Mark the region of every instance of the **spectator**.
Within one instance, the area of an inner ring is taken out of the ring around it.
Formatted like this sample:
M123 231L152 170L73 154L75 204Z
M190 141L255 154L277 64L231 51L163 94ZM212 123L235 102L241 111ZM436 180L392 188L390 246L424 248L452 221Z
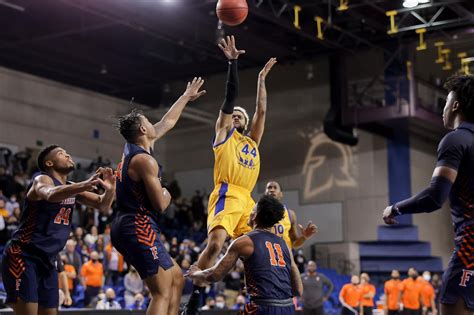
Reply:
M21 212L20 208L15 208L11 216L7 218L8 219L6 221L8 233L7 231L8 238L10 238L13 232L18 229L20 220Z
M178 241L176 237L173 237L171 240L170 250L169 253L172 258L176 258L178 256L179 252L179 246Z
M99 300L96 306L96 309L101 310L119 310L121 309L121 305L116 301L115 300L116 296L115 292L112 288L108 288L105 293L105 299L103 299Z
M87 308L88 307L93 298L97 296L101 289L103 285L103 279L104 273L102 264L98 260L98 253L95 251L93 251L90 256L91 259L82 266L81 271L82 282L84 287L86 288L84 304Z
M125 305L129 305L133 303L136 295L143 292L144 288L143 282L135 268L134 269L131 265L129 271L125 276L124 279L125 294L124 292Z
M433 314L438 312L437 311L435 300L435 290L430 282L431 278L431 273L428 271L424 271L422 277L418 277L417 281L421 284L421 289L422 305L423 315Z
M81 271L82 261L80 254L76 251L76 247L77 243L74 239L69 239L66 244L66 250L65 254L66 258L67 258L66 263L73 266L76 271Z
M306 259L303 254L303 250L301 249L300 248L297 252L297 254L294 258L294 260L297 266L299 271L301 274L305 272L305 267Z
M15 209L20 209L20 204L17 199L17 195L13 193L8 201L7 200L6 207L10 215L14 212Z
M302 275L303 291L303 314L306 315L314 314L315 315L324 315L323 303L328 300L332 293L334 286L332 282L324 275L317 272L317 264L313 261L309 261L307 265L307 271Z
M0 214L4 219L8 218L10 214L6 207L6 203L5 200L0 198Z
M203 310L211 310L217 308L215 307L216 302L213 297L208 297L206 300L206 304L200 309Z
M134 298L134 302L126 307L128 308L126 309L133 310L145 310L147 309L147 305L145 304L145 300L143 295L141 293L137 293Z
M386 281L384 285L384 292L386 297L385 300L385 309L388 315L398 315L400 307L400 299L399 301L401 291L401 287L400 274L398 270L392 270L391 276L391 280Z
M421 295L421 287L417 282L418 272L413 268L408 269L408 278L402 281L401 289L402 293L401 300L404 307L404 315L418 315L421 309L421 303L420 305Z
M84 231L82 227L76 227L75 231L74 232L74 239L75 239L78 244L80 240L83 240L84 236Z
M85 243L87 244L89 248L93 248L98 238L98 230L96 226L94 225L93 225L90 230L90 234L89 232L84 238Z
M236 299L236 303L233 305L231 309L234 310L236 310L243 311L245 308L246 301L244 296L242 295L238 295Z
M341 310L341 315L352 315L359 314L360 301L361 297L361 292L358 286L359 282L359 278L357 275L353 275L351 279L351 283L344 285L341 290L339 296L339 300L343 307L342 312Z
M226 303L226 299L225 295L220 294L216 296L215 303L215 308L218 309L224 310L227 309Z
M361 282L360 286L361 292L361 315L372 315L372 311L374 307L374 300L373 300L376 293L376 289L374 285L370 284L370 279L368 274L366 273L362 273L360 277Z
M105 251L106 255L107 269L107 278L106 283L110 285L117 286L119 283L124 267L124 259L122 255L113 247L111 241L106 247Z

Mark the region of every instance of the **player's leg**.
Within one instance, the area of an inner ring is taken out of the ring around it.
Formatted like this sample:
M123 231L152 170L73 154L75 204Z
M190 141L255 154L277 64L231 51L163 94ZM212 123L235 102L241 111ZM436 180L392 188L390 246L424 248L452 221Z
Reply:
M459 298L456 303L452 304L445 304L441 303L440 306L440 311L441 311L440 315L474 315L474 312L470 311L467 307L463 299Z
M43 308L39 307L38 310L38 315L57 315L58 313L58 312L57 308Z
M57 315L58 311L57 310L59 302L59 291L58 272L56 268L48 270L41 268L40 274L38 278L38 315Z
M160 266L157 273L154 275L145 279L145 283L150 291L151 299L146 313L147 315L164 314L168 314L169 305L172 293L171 287L173 274L171 270L172 268L165 270Z
M210 267L215 263L216 259L220 253L226 239L228 235L227 231L221 226L218 226L209 233L207 245L199 257L197 262L197 266L201 269L206 269Z
M170 270L172 273L172 278L171 295L168 312L169 315L174 315L178 314L183 289L185 282L181 269L177 263L173 260L173 266Z
M38 303L26 302L25 302L20 299L14 303L9 303L8 305L12 308L15 315L34 315L38 314Z

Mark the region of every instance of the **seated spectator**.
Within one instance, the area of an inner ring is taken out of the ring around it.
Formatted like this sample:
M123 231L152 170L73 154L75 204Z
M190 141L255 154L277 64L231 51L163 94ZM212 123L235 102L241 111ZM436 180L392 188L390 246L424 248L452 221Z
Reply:
M233 305L231 309L234 310L244 310L245 308L246 300L244 296L242 295L238 295L236 299L236 303Z
M76 229L74 231L74 238L77 243L79 243L79 240L83 240L84 236L84 231L82 227L76 227Z
M12 214L13 213L15 209L20 208L20 203L18 202L16 194L13 194L9 199L8 201L7 199L6 207L10 214Z
M103 278L104 274L103 270L103 266L98 260L98 253L94 251L90 256L91 259L83 265L81 270L82 284L86 289L84 303L85 306L88 307L93 298L97 296L101 289L103 285Z
M135 295L133 303L127 306L127 309L132 310L145 310L147 309L147 305L145 304L145 300L143 295L140 293L139 293Z
M19 225L21 212L20 208L15 208L13 211L12 215L7 218L6 221L7 227L8 233L7 231L8 237L9 238L10 238L14 231L18 229Z
M82 261L81 256L76 250L77 242L73 239L69 239L66 244L65 256L67 257L66 263L73 266L76 272L80 272L82 265Z
M129 271L125 276L124 279L125 294L124 292L125 305L129 305L133 303L134 303L135 297L138 294L143 292L144 288L143 282L135 268L134 269L131 265Z
M219 294L218 296L217 294L215 301L215 305L216 309L220 309L224 310L227 309L226 303L226 299L225 295Z
M105 293L105 299L102 299L97 302L96 309L101 310L119 310L121 309L121 305L116 301L115 300L116 296L115 292L112 288L108 288Z
M84 238L85 243L87 244L89 248L93 248L98 238L98 230L96 226L92 226L90 230L90 234L89 232Z
M216 302L213 297L208 297L206 300L206 304L200 309L202 310L211 310L216 308Z

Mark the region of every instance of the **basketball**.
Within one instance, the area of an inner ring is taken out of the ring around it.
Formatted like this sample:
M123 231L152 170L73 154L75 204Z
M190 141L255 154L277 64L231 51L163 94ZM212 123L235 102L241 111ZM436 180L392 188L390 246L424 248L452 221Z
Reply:
M246 18L248 14L248 6L246 0L219 0L216 7L216 12L218 17L220 21L229 26L236 26L242 23Z

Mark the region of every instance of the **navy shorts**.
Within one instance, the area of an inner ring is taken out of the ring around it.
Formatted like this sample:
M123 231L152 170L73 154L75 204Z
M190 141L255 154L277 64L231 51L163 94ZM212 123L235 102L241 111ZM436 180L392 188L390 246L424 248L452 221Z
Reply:
M124 214L122 215L117 215L112 223L111 232L111 240L113 245L124 257L128 264L132 265L137 271L142 279L145 279L158 273L159 266L166 270L174 266L173 262L160 239L160 231L155 221L146 215L136 214Z
M251 302L246 304L244 310L241 311L237 314L242 315L293 315L295 314L295 310L294 305L288 306L277 306L261 305L257 305Z
M5 248L2 259L2 271L3 281L7 295L6 303L10 304L15 303L20 299L24 302L37 303L42 308L57 308L59 303L58 273L56 268L46 268L43 263L33 258L26 256L18 245L10 244Z
M467 268L463 263L458 255L458 251L456 248L450 260L447 268L443 275L442 281L442 285L440 289L440 303L445 304L455 304L459 298L462 298L470 311L474 311L474 266Z

